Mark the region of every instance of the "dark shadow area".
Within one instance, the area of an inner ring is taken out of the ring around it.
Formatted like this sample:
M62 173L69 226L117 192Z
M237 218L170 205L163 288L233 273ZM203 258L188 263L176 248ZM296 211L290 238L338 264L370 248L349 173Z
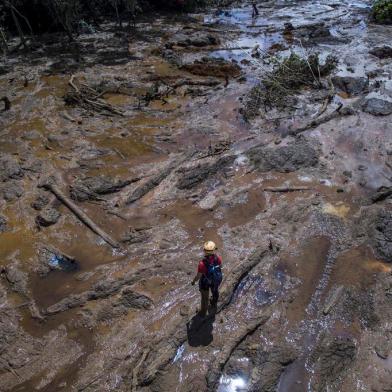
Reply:
M187 323L187 333L188 343L191 347L208 346L213 340L213 324L215 320L216 311L217 311L216 307L210 307L208 315L205 318L201 317L199 313L194 316L191 321Z

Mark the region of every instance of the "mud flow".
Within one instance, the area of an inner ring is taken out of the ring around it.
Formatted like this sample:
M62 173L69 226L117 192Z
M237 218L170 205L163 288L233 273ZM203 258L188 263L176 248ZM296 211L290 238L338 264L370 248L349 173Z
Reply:
M76 39L77 50L60 34L50 34L24 53L17 38L9 38L9 51L0 59L0 97L7 97L11 106L0 112L0 391L91 391L348 392L392 390L392 124L392 26L372 23L370 1L257 1L258 16L249 2L226 2L228 6L210 7L187 14L147 14L123 30L108 22ZM205 318L201 316L198 285L191 286L206 241L214 241L223 260L223 280L217 305L210 304ZM300 80L289 67L302 66Z

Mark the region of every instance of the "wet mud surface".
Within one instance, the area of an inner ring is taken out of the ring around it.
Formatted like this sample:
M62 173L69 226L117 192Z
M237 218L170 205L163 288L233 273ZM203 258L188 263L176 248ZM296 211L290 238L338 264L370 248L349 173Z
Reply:
M100 33L80 36L78 50L53 35L43 47L22 56L13 55L1 60L0 96L7 95L12 107L0 114L0 391L217 391L340 392L392 390L392 231L392 109L388 111L392 93L392 61L379 47L391 45L392 27L370 24L368 1L259 2L259 16L253 19L251 5L238 3L224 10L211 10L175 18L158 15L138 23L136 31L116 33L112 25L104 25ZM338 56L339 64L332 77L335 88L326 113L342 107L351 110L293 136L289 132L316 118L328 92L305 89L298 94L295 108L265 108L249 122L242 116L246 95L272 65L275 56L287 56L291 52ZM223 259L224 279L217 308L210 308L206 320L198 317L199 292L190 284L201 256L201 244L208 239L216 242ZM44 185L50 181L119 245L112 247L86 225Z

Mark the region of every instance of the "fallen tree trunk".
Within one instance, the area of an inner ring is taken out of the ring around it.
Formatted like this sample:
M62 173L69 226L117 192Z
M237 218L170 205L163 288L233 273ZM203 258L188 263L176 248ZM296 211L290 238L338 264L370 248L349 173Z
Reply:
M44 184L43 187L51 192L64 204L88 227L95 233L101 237L102 239L114 248L120 248L120 245L114 240L102 229L89 218L78 206L62 193L60 189L55 185L49 182Z
M164 168L158 173L154 175L143 184L137 187L128 197L126 201L127 205L131 204L140 199L145 195L158 186L159 186L161 182L165 179L181 164L186 160L190 159L191 155L186 153L182 158L175 160L171 162Z

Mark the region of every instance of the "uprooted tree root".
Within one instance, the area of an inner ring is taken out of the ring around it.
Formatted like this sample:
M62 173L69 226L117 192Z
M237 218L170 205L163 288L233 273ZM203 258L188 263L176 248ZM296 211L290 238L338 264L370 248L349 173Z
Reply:
M71 105L77 105L87 110L92 110L96 112L113 114L122 116L124 115L122 111L109 104L100 98L104 95L104 92L99 92L89 86L85 84L80 83L80 88L75 83L75 77L73 74L69 80L69 84L72 88L64 97L66 104Z
M246 119L252 119L258 114L261 108L269 109L275 107L283 107L292 106L294 102L294 95L299 92L301 88L305 87L314 88L323 88L322 78L330 74L336 68L338 61L336 57L329 55L324 64L320 64L319 55L315 54L302 58L293 52L290 56L280 61L276 60L276 64L271 72L267 72L258 85L252 88L246 98L243 110L243 114Z

